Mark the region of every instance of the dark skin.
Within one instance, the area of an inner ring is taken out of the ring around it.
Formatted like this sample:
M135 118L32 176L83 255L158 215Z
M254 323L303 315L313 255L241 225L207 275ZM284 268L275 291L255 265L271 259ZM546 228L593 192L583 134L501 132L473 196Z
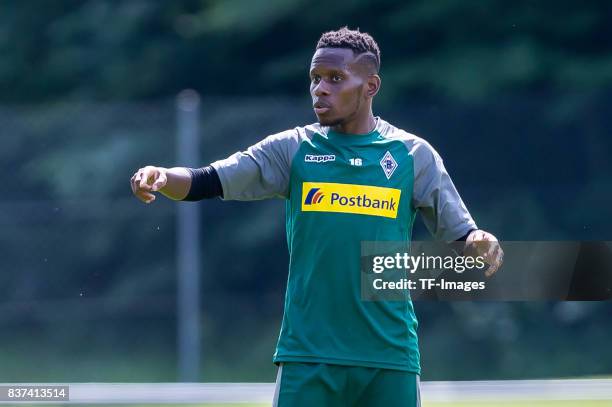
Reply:
M310 90L314 109L320 124L340 133L355 134L366 134L372 131L376 125L376 121L372 112L372 101L380 88L381 80L369 58L372 54L361 54L357 55L349 48L319 48L313 56L309 73L311 78Z

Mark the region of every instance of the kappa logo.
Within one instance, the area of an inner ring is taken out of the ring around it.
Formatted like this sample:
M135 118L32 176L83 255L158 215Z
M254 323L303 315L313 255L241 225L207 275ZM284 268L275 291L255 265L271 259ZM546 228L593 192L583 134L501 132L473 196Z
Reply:
M302 186L302 211L309 212L327 212L346 213L396 218L398 213L401 193L399 189L366 185L314 182L304 182Z
M383 157L380 162L380 164L388 180L389 179L390 179L392 175L398 166L397 162L395 160L389 151L387 151Z
M336 157L335 155L314 155L309 154L305 155L305 162L319 163L323 163L331 161L335 161Z

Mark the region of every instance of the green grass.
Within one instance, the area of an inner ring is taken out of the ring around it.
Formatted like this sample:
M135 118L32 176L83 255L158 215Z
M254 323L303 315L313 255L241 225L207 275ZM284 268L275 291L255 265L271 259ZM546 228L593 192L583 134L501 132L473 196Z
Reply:
M527 401L507 402L503 401L495 402L444 403L423 403L423 407L611 407L612 401L556 401ZM168 404L164 405L160 404L148 405L112 405L112 407L270 407L270 404L254 404L245 403L241 404ZM111 407L111 405L87 405L90 407ZM74 407L74 404L69 405Z
M518 402L498 402L490 403L486 402L482 403L477 402L463 403L423 403L423 407L609 407L612 405L612 401L522 401ZM200 407L269 407L269 404L225 404L221 405L217 404L202 404L197 406ZM139 406L142 407L155 407L153 406ZM167 407L179 407L177 406L164 406Z
M574 401L529 401L510 402L503 402L503 401L491 403L487 402L452 403L424 403L422 407L501 407L609 407L612 405L612 401L582 401L578 400Z

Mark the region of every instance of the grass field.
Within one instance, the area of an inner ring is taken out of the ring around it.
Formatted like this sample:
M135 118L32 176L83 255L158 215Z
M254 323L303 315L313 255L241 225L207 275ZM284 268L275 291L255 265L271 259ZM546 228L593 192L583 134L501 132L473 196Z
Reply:
M535 401L493 402L495 403L483 402L455 403L424 403L422 407L500 407L580 407L608 407L612 406L612 400L608 401L607 400L599 401L584 401L578 400L576 401Z
M612 406L612 400L608 401L535 401L507 402L482 403L478 402L462 403L423 403L423 407L554 407L608 407ZM269 407L269 405L263 404L255 404L213 405L207 404L209 405L201 405L198 407Z
M551 407L555 406L564 407L608 407L612 406L612 400L610 401L538 401L527 401L504 403L506 402L484 403L475 402L465 403L424 403L422 407ZM209 404L205 404L201 405L195 405L191 407L270 407L270 404L217 404L213 405ZM173 405L171 406L164 406L167 407L177 407L180 405ZM148 407L155 407L153 406L145 406Z
M423 407L612 407L612 400L592 401L583 401L579 400L569 401L530 401L526 400L524 401L502 402L504 401L494 402L444 403L423 403ZM156 404L154 405L111 405L114 407L270 407L270 404L170 404L164 405ZM88 405L100 407L109 405Z

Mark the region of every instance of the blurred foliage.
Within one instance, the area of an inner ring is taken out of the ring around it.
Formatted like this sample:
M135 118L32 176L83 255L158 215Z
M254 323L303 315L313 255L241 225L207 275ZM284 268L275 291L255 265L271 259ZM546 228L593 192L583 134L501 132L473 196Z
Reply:
M347 2L292 0L249 1L245 0L191 0L163 1L65 0L53 2L38 1L6 2L0 15L0 102L26 102L57 99L62 97L96 99L139 99L164 96L190 86L207 95L303 94L307 88L307 68L318 37L324 31L347 25L372 33L381 46L384 87L380 102L389 103L416 98L447 97L465 100L480 100L503 91L594 91L612 85L612 29L608 21L612 11L612 3L605 1L514 1L493 0L485 2L453 0L425 1L362 0Z
M274 380L274 368L270 360L280 325L288 261L284 230L284 205L283 201L174 203L162 198L147 206L132 198L128 180L133 171L147 162L171 167L175 162L175 117L172 99L152 102L68 103L0 108L0 125L4 133L0 158L8 170L0 173L4 193L0 201L0 325L5 332L0 339L0 360L4 361L0 381L171 381L175 379L176 314L175 211L176 205L199 205L202 212L202 315L203 381ZM605 155L612 147L606 133L608 116L598 106L607 105L612 98L589 99L573 109L570 119L557 113L557 106L550 98L534 97L467 105L460 103L411 104L380 111L382 116L401 127L426 136L445 158L445 163L478 224L505 240L606 239L612 226L609 188L605 189L612 165ZM610 373L610 303L417 303L425 379L478 379L544 377ZM264 98L204 98L201 107L201 162L206 163L223 157L277 131L314 120L307 98L268 97ZM415 231L415 239L429 238L420 222Z
M175 163L175 115L172 95L189 86L204 95L201 112L202 164L220 159L275 132L314 121L307 93L307 68L319 33L347 24L372 33L381 45L383 86L375 106L380 116L430 141L442 155L454 181L479 225L505 240L607 239L612 228L611 162L612 68L610 2L506 1L364 1L340 2L272 0L266 1L32 1L3 3L0 7L0 163L0 299L0 381L174 381L176 334L175 203L162 199L147 207L131 197L128 179L135 169L149 163L172 167ZM610 374L612 355L609 345L611 305L607 303L417 303L425 379L481 379ZM287 268L283 201L242 203L214 200L200 204L204 234L202 283L203 381L274 380L271 356L280 325ZM428 236L419 223L415 238Z

